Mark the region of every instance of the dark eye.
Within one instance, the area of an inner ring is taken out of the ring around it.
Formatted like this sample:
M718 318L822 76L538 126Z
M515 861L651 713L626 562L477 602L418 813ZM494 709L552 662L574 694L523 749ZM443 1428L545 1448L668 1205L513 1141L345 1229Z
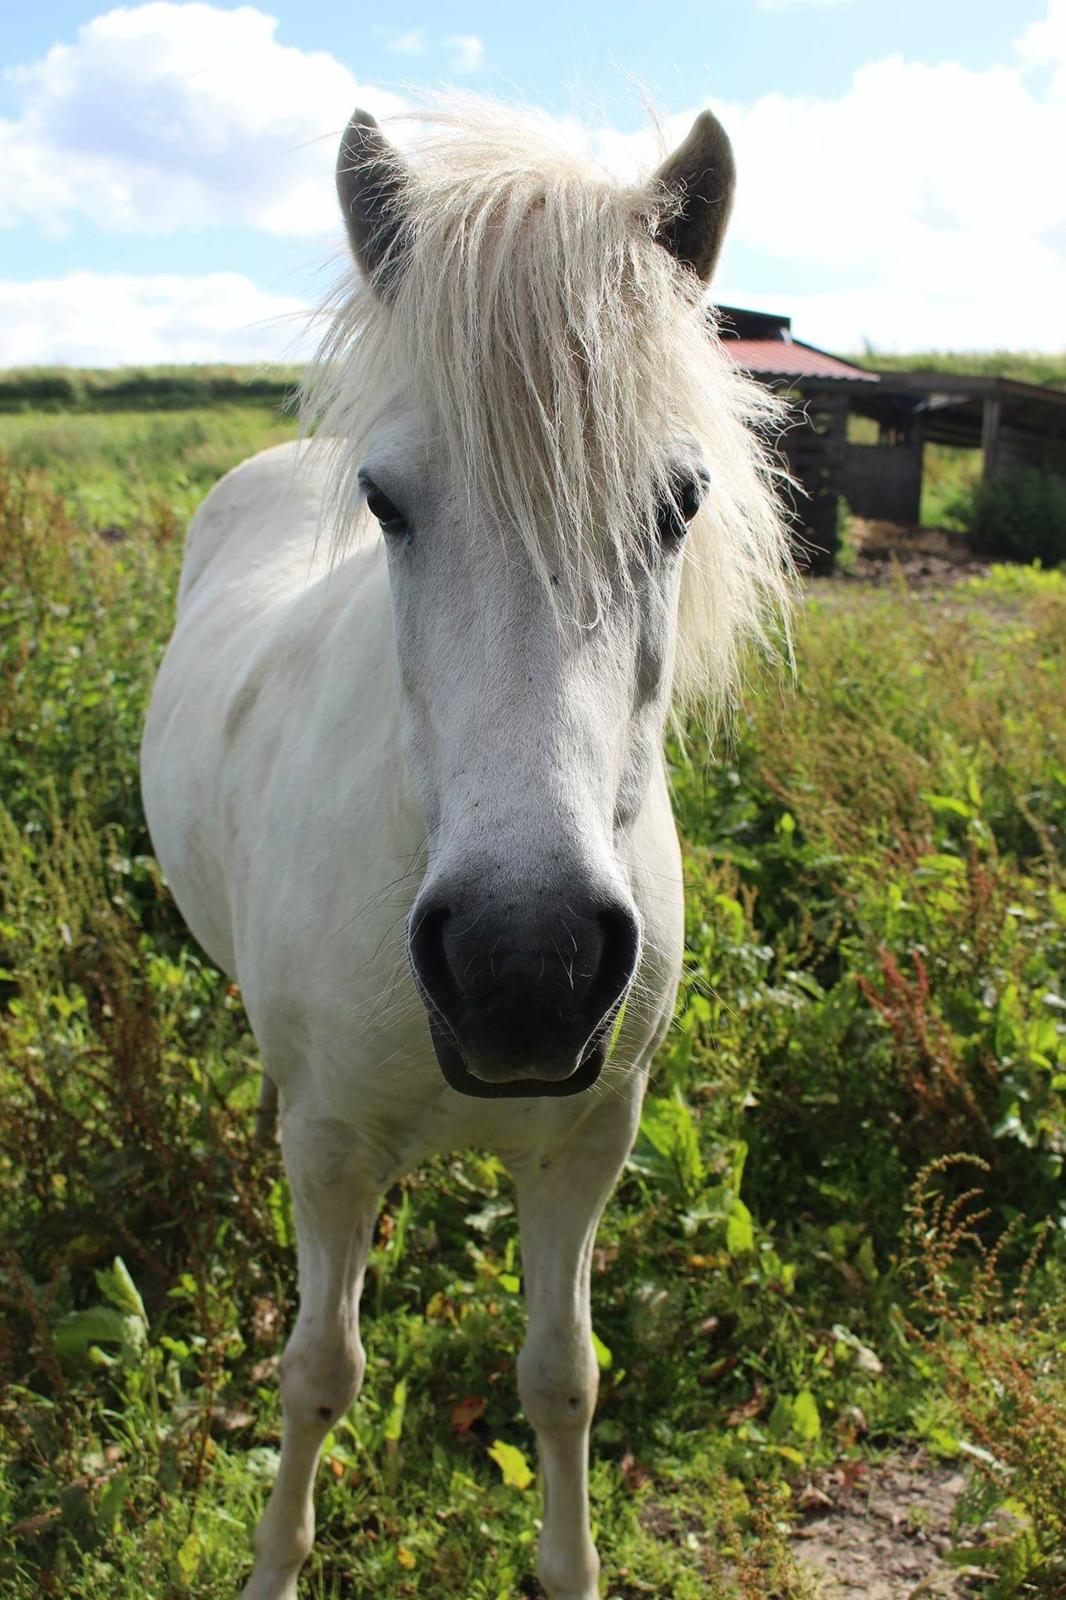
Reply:
M686 475L675 477L661 496L658 517L658 529L664 540L679 540L684 537L688 524L694 519L701 505L708 483L707 476Z
M383 532L392 534L406 531L406 519L403 514L381 489L372 481L363 479L367 509L378 520Z

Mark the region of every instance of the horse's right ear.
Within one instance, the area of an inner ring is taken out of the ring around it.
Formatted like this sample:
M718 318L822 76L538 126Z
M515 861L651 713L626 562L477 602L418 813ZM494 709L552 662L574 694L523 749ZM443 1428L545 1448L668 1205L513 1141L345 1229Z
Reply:
M341 140L336 169L337 191L352 250L365 277L382 293L400 266L403 244L405 193L408 169L404 158L385 138L371 113L356 109Z

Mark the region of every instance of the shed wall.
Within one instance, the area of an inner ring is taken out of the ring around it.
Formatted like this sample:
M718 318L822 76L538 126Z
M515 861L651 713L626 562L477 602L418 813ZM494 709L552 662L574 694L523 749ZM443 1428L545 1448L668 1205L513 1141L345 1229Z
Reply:
M842 470L842 491L851 511L862 517L904 523L919 521L922 475L922 448L920 438L896 445L848 443L845 448Z

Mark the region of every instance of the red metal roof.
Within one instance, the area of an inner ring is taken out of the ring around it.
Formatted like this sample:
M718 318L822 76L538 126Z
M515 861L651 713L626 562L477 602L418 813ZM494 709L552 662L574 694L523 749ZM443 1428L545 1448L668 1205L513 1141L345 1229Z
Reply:
M722 342L722 348L738 366L753 374L792 377L812 377L834 379L863 379L875 383L879 381L877 374L864 370L800 341L771 339L762 340L725 338Z

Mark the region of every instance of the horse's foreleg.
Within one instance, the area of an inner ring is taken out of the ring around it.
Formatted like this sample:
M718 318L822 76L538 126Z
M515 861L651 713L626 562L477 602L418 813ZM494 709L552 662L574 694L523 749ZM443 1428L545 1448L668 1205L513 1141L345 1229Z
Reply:
M520 1400L537 1436L544 1491L543 1528L539 1546L538 1575L551 1600L597 1600L599 1560L590 1534L588 1504L588 1437L598 1389L598 1373L591 1340L589 1285L592 1252L598 1220L629 1148L631 1133L628 1125L616 1131L619 1137L598 1142L609 1130L601 1125L591 1148L575 1137L574 1146L529 1168L516 1167L528 1323L527 1336L517 1365Z
M358 1325L358 1303L380 1195L364 1176L354 1170L334 1136L306 1125L297 1128L283 1127L284 1158L292 1189L297 1233L300 1302L297 1320L279 1367L284 1420L281 1457L275 1485L255 1535L255 1565L241 1600L295 1600L298 1573L311 1548L314 1535L313 1481L323 1439L357 1396L365 1367Z

